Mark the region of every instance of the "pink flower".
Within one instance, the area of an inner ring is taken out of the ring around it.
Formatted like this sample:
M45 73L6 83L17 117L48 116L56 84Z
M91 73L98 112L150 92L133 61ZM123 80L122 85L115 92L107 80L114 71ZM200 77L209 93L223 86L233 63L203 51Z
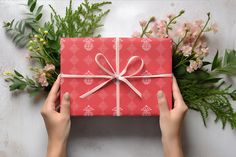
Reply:
M140 38L141 37L141 33L136 31L134 33L133 31L132 37L136 38Z
M218 31L218 25L215 23L211 25L211 28L214 33L217 33Z
M188 66L186 69L187 72L191 73L195 70L190 66Z
M209 48L207 47L205 48L201 48L202 54L203 52L204 57L208 55L209 53Z
M154 22L151 28L151 30L153 33L157 33L158 31L158 23L156 22Z
M46 65L43 70L46 71L54 71L55 70L55 66L52 64L46 64Z
M40 86L47 87L48 85L47 78L46 77L46 73L44 72L40 74L38 80L38 82L42 85Z
M192 72L202 67L203 63L201 59L199 58L195 59L197 60L192 60L188 61L190 62L190 65L186 68L187 72L191 73Z
M170 21L171 20L177 15L173 14L168 14L167 17Z
M146 20L143 20L139 21L139 23L141 27L145 27L147 23L147 21Z
M201 27L203 26L204 21L200 19L201 20L196 20L195 22L196 26Z
M182 38L183 38L186 32L186 30L182 28L178 28L175 34L177 37Z
M189 46L189 45L186 45L182 46L181 50L184 56L186 57L190 56L192 51L192 47Z

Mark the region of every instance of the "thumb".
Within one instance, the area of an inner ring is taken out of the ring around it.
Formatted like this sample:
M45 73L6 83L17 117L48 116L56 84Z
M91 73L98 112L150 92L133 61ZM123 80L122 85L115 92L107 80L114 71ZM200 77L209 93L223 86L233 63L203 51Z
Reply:
M66 92L63 96L63 98L61 104L61 113L65 115L70 115L70 96L68 92Z
M157 95L158 101L158 105L160 113L160 117L162 114L167 114L169 111L167 104L167 102L164 94L163 91L159 90L161 91L158 91Z

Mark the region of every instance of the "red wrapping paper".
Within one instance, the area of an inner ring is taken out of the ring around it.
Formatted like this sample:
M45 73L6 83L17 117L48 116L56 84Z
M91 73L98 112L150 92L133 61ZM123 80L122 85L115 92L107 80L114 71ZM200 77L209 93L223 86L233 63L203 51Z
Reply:
M144 66L141 71L137 74L138 76L160 74L172 74L172 40L167 38L163 39L153 38L119 38L119 63L116 63L116 38L61 38L61 74L86 75L107 75L96 63L94 58L98 53L102 53L107 59L113 68L116 70L116 64L119 64L119 71L122 71L126 65L131 56L138 56L144 60ZM92 94L84 98L79 97L108 79L102 78L66 78L62 77L60 89L61 93L61 100L64 92L69 92L71 97L71 116L117 116L117 95L116 84L117 80L114 79L103 87ZM132 78L128 79L131 84L141 92L143 98L141 98L128 86L123 82L120 81L119 106L119 115L124 116L155 116L159 115L158 102L156 94L158 90L162 90L165 94L169 108L170 109L172 105L172 77L157 77L153 78ZM125 75L132 73L136 69L138 65L132 64ZM103 63L105 67L107 65Z

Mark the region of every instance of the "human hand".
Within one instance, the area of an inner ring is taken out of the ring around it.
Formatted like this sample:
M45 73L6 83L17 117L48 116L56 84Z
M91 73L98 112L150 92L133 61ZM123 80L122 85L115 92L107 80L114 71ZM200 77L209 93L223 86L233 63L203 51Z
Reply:
M44 104L41 109L41 113L44 120L48 135L48 146L47 157L52 157L50 156L57 157L65 157L66 155L66 147L71 125L70 116L70 98L69 93L65 93L63 96L62 103L61 101L61 106L57 104L59 100L60 90L59 91L60 83L60 77L59 75L57 79L55 82L52 87L50 92ZM60 112L57 111L59 107L60 107Z
M160 126L162 134L162 142L163 144L165 157L169 156L173 156L178 157L183 156L183 154L181 146L181 129L182 125L185 115L188 110L188 108L184 101L179 89L176 79L173 76L173 83L172 87L174 102L174 107L173 109L169 111L164 93L162 91L158 91L157 95L158 99L158 104L160 112Z

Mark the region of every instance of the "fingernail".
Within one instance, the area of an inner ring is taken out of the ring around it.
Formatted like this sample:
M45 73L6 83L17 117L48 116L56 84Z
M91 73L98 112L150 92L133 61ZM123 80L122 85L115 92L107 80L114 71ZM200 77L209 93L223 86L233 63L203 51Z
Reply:
M61 74L60 75L59 73L58 78L60 78Z
M67 91L64 95L64 99L69 100L70 98L70 96L68 92Z
M157 94L158 98L162 98L163 97L163 93L160 89L160 92L159 90Z

